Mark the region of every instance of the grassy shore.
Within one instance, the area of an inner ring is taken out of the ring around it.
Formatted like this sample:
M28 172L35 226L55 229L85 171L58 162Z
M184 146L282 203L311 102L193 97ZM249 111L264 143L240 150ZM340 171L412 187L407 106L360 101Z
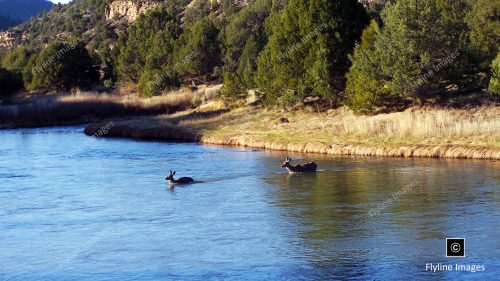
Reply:
M139 98L136 93L129 93L119 90L111 93L83 92L78 91L69 93L44 94L31 96L23 94L7 103L0 104L0 129L7 128L49 126L58 125L91 123L108 118L154 115L170 113L194 107L205 101L210 100L218 95L219 86L202 86L197 90L192 90L185 88L160 96L148 98Z
M113 136L152 139L195 141L212 144L245 146L257 148L338 155L367 155L386 156L500 159L500 108L495 106L466 109L409 109L403 112L368 116L357 116L345 108L331 110L327 113L318 113L299 111L284 112L256 107L248 107L231 110L225 109L221 102L211 102L193 110L184 111L174 114L118 120L114 120L113 126L106 135ZM97 123L87 127L84 132L89 135L96 134L106 123Z

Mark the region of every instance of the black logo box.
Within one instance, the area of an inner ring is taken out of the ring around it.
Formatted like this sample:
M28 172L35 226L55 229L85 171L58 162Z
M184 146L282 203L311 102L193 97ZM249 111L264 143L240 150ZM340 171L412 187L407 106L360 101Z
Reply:
M465 257L465 238L446 238L446 257Z

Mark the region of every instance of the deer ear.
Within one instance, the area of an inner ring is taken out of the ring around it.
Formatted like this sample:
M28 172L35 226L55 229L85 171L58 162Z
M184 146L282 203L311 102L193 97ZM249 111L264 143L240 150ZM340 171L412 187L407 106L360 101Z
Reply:
M173 174L174 176L176 173L176 171L174 171Z

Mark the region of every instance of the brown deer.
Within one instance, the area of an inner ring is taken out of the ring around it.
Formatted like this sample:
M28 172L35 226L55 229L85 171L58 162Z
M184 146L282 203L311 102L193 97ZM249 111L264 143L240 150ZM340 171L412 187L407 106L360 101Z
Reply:
M171 184L188 184L194 182L194 181L192 178L188 177L182 177L176 180L174 179L174 175L177 173L174 171L169 171L169 173L165 179L166 180L170 181Z
M290 164L291 158L287 157L286 159L281 166L282 168L285 167L290 172L288 173L293 173L312 172L316 172L317 166L318 165L314 162L305 163L297 165L294 165L296 166Z

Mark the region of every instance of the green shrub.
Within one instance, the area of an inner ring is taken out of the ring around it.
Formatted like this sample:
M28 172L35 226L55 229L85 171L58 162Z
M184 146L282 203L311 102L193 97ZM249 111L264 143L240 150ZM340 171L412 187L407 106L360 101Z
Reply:
M115 87L115 84L113 80L111 79L107 79L103 81L103 84L106 88L111 89Z
M346 76L347 80L346 89L347 98L346 103L355 111L363 113L368 113L376 108L384 105L389 106L401 102L401 97L396 96L392 96L379 68L378 54L375 43L380 32L377 22L373 20L370 25L363 32L361 39L361 43L356 45L354 54L351 58L353 63Z
M1 65L6 69L17 72L22 72L24 68L28 65L30 58L37 52L33 48L22 46L13 49L7 50L3 57L2 56Z
M180 86L180 84L175 71L171 66L165 65L162 69L158 69L147 67L141 72L138 84L138 91L141 96L149 97L160 94L164 91L174 89Z
M203 98L197 95L196 95L192 98L191 103L192 107L194 108L198 107L204 103Z
M83 43L67 44L59 42L52 42L40 54L36 60L35 66L31 69L32 75L32 80L30 86L31 89L43 88L67 90L73 87L89 87L98 81L99 77L93 61L88 51Z
M496 57L491 66L492 71L492 75L490 79L489 86L489 91L496 94L500 94L500 52L499 52Z
M292 106L298 103L299 102L301 97L299 96L298 95L296 91L290 90L285 90L277 102L277 104L283 107L287 107Z
M225 99L230 101L234 101L238 99L243 98L245 94L245 89L242 84L239 78L236 74L227 72L225 72L223 76L224 77L223 79L224 83L221 89L221 96Z

